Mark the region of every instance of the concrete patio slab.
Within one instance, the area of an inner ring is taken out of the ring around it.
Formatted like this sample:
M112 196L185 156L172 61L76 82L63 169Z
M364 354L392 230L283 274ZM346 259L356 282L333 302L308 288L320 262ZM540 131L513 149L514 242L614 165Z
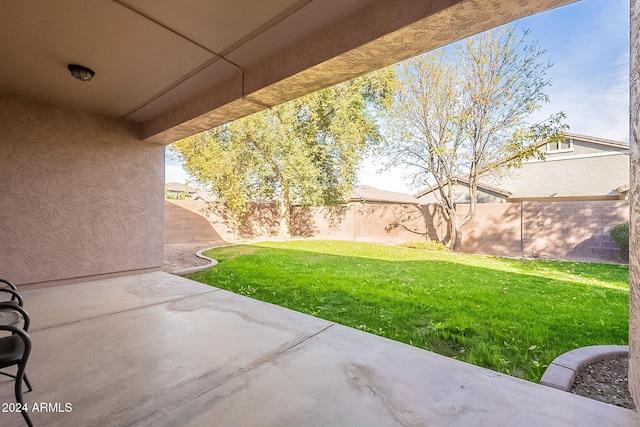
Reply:
M169 408L148 420L150 426L167 419L175 425L201 426L214 425L235 426L240 419L243 426L440 426L616 426L634 422L633 412L552 389L548 392L538 385L494 372L338 325L335 325L291 350L197 398L178 408Z
M48 411L30 413L35 425L58 426L214 426L638 426L638 418L634 412L496 373L376 336L163 273L154 273L133 278L119 278L74 285L78 293L70 298L71 285L24 292L32 317L46 326L33 330L34 351L27 370L35 390L24 397L29 405L51 404ZM0 379L0 402L13 402L12 381ZM24 425L19 413L0 413L0 426ZM60 318L49 312L52 300L59 304L53 308ZM72 411L65 412L65 403L71 403Z
M33 318L31 327L32 331L110 314L177 299L183 297L212 292L218 289L195 282L186 280L180 277L160 272L150 273L57 286L54 291L44 288L21 291L23 295L28 296L25 307L30 312L37 313Z

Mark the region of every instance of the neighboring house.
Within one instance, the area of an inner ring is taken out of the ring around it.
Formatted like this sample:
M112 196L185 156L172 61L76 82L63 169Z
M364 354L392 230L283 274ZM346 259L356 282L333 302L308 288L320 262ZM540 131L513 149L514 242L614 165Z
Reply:
M507 190L478 182L478 203L505 203L512 193ZM468 179L461 177L456 178L458 185L454 185L452 198L454 203L469 203L468 183ZM438 203L439 201L438 185L433 185L420 192L415 196L421 204Z
M364 185L359 185L353 188L348 204L411 204L416 205L420 204L420 200L406 193L387 191Z
M165 185L165 197L170 199L187 198L192 198L192 196L202 190L195 187L189 186L185 184L173 182L166 182Z
M564 133L565 139L556 143L541 142L538 149L544 154L544 160L532 159L523 163L521 168L513 168L504 172L501 176L487 175L481 178L478 187L478 203L489 203L532 201L614 200L627 198L629 188L629 144L622 142L569 133ZM468 180L459 177L458 184L454 189L454 203L469 203ZM422 204L438 202L437 186L432 186L415 195Z
M191 197L192 200L201 200L207 203L209 203L218 202L218 198L215 194L211 192L206 190L198 189L198 191L192 194Z

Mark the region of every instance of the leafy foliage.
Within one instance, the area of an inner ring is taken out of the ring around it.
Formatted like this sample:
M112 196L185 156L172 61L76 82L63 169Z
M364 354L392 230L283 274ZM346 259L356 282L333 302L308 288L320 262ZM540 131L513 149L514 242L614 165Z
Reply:
M629 251L629 223L630 222L626 221L611 228L610 235L613 241L617 244L621 251L628 253Z
M378 72L349 81L272 108L175 143L173 149L180 157L190 175L198 182L210 188L228 207L236 224L240 222L249 201L270 200L277 201L281 235L289 235L291 205L332 205L344 202L348 196L354 183L360 159L367 150L381 142L375 113L390 106L395 74L390 68Z
M456 245L459 229L475 215L478 181L481 176L498 168L513 167L538 153L536 143L546 138L559 138L559 132L566 128L560 123L564 116L561 112L539 123L529 123L529 118L548 98L543 89L552 83L546 72L552 66L542 61L544 53L536 44L526 44L527 31L519 39L514 27L503 27L469 39L454 49L444 49L417 57L400 64L398 73L400 84L395 94L389 121L389 138L384 150L392 165L408 167L414 186L438 185L437 197L445 209L449 227L449 246ZM455 214L453 189L462 178L469 183L470 211L460 222Z

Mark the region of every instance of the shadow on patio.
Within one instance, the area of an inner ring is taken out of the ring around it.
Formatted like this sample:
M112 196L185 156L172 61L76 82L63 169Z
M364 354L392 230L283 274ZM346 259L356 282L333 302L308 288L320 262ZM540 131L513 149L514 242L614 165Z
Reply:
M24 291L25 305L31 315L34 350L26 370L35 390L24 395L30 409L41 403L58 403L59 412L30 412L36 426L132 426L184 425L201 426L393 426L630 426L639 423L634 412L496 373L422 350L165 273L159 272ZM24 426L20 413L0 413L1 426ZM14 402L12 381L0 379L0 401ZM66 403L71 403L71 411L65 412Z

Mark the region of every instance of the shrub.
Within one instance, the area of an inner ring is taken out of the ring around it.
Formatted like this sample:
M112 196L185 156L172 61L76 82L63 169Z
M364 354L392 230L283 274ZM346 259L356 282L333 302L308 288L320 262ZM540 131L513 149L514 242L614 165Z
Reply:
M439 251L443 250L447 250L447 248L442 242L433 240L422 240L418 241L404 242L400 246L408 248L426 250L435 250Z
M627 221L611 228L610 235L613 241L617 244L621 251L628 253L629 251L629 222Z

